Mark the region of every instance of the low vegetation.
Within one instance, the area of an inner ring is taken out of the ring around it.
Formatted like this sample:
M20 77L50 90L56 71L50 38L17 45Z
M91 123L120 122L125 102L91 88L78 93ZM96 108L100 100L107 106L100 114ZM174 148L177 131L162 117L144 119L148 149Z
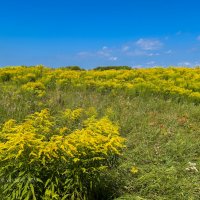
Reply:
M0 183L0 196L2 200L19 199L59 199L83 199L90 200L94 199L139 200L166 200L170 199L191 200L199 200L200 192L200 150L199 146L200 122L200 69L174 68L167 68L107 70L93 70L87 71L64 69L52 69L39 66L35 67L8 67L0 69Z

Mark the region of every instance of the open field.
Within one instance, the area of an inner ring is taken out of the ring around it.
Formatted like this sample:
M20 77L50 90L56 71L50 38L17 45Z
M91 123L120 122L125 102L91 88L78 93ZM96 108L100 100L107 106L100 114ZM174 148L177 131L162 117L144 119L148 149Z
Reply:
M0 195L1 199L81 199L152 200L198 200L200 196L200 91L200 69L176 68L154 68L150 69L78 71L65 69L52 69L39 66L37 67L9 67L0 69L0 178L1 182ZM23 142L22 147L18 141ZM65 142L60 144L61 139ZM17 120L14 123L11 119ZM69 188L64 187L69 184ZM66 184L62 183L67 180Z

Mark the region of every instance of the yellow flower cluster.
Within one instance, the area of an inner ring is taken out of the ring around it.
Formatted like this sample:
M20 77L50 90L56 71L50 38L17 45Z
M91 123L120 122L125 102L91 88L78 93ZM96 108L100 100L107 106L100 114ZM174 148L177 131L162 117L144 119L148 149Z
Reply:
M23 199L24 195L30 198L36 196L40 199L39 193L35 195L35 191L43 191L43 195L49 193L51 186L47 187L49 178L52 177L52 181L59 185L50 191L54 193L59 197L74 195L72 191L76 190L80 192L80 195L84 196L83 191L87 192L85 182L88 181L88 185L91 181L93 176L97 175L103 170L107 169L111 164L114 157L118 157L124 147L124 139L119 134L118 127L109 120L107 116L97 120L96 115L92 115L92 108L86 110L79 108L74 110L67 109L55 117L51 116L50 111L46 109L28 116L23 122L18 123L14 120L8 120L2 127L0 131L0 167L0 178L9 178L11 182L9 194L14 190L16 199ZM25 179L31 175L33 181L24 183ZM33 189L27 190L27 194L23 192L17 192L21 189L26 190L22 187ZM66 187L66 178L70 180L67 190ZM16 177L21 180L21 185L16 181ZM28 194L31 190L33 194ZM38 184L36 180L40 181Z
M88 151L94 155L93 160L100 156L102 160L110 151L116 154L120 154L120 150L123 146L124 139L119 136L118 127L113 124L107 117L98 120L93 117L87 119L82 122L84 124L84 128L80 129L81 130L77 129L71 133L66 135L60 133L63 133L63 129L68 127L62 127L55 129L55 119L52 117L47 109L45 109L40 112L37 112L27 117L27 119L22 124L17 124L14 120L10 120L5 123L0 133L3 140L0 144L1 159L7 160L13 158L17 158L24 152L28 150L25 148L31 148L31 152L29 154L29 159L37 159L44 155L45 158L59 157L59 152L62 151L62 156L71 157L81 159L81 155L88 155ZM66 113L70 114L70 118L66 119L75 120L80 117L80 113L85 111L82 109L77 109L73 110L67 109L62 117L66 117Z
M33 94L39 97L41 97L45 95L45 88L44 84L38 81L36 82L29 82L21 86L23 87L21 87L22 91L23 91Z
M22 90L33 91L39 96L43 96L45 91L46 87L53 84L58 87L65 88L86 88L93 89L98 91L107 90L125 90L125 91L138 94L139 93L153 93L160 94L164 95L168 97L186 97L189 99L196 101L200 101L200 68L176 68L172 67L166 68L137 69L129 70L115 70L97 71L93 70L87 71L78 71L59 69L53 69L47 68L40 66L35 67L12 67L4 68L0 69L0 82L3 83L8 82L12 83L16 83L21 86Z

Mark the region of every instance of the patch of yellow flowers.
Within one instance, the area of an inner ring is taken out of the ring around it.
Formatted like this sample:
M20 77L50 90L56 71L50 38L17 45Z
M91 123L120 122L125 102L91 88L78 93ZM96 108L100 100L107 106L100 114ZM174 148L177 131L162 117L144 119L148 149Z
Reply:
M119 134L118 126L112 123L106 116L102 118L98 119L91 112L93 109L86 110L79 108L74 110L68 109L60 113L57 117L53 117L48 109L44 109L29 116L22 122L18 123L14 120L8 120L2 127L0 131L0 178L10 179L10 189L5 196L15 191L15 197L19 199L29 195L29 199L35 197L40 198L40 195L48 194L51 189L51 183L55 183L53 194L62 197L66 194L76 196L77 199L86 195L88 185L100 172L112 167L112 162L114 157L118 157L124 147L124 139ZM35 188L30 194L28 190L24 193L22 192L17 192L20 188L24 190L26 184L28 189ZM27 180L23 177L32 176L32 181L24 183L22 180ZM21 177L21 186L17 181L15 185L16 177ZM72 191L78 191L78 194L72 194ZM66 179L70 180L70 184L66 183ZM51 182L47 183L51 176ZM39 180L40 185L36 180ZM37 193L34 191L41 191Z
M77 129L68 134L63 134L63 130L68 127L62 127L56 128L55 120L47 109L45 109L40 112L37 112L27 117L25 121L21 123L18 123L14 120L10 120L5 123L0 133L1 137L0 150L1 155L0 156L1 160L17 159L24 156L24 154L28 153L27 158L30 162L35 162L57 158L62 154L63 159L67 159L71 158L80 160L85 156L95 160L104 159L111 153L119 155L124 142L124 139L119 136L118 127L115 125L106 117L99 119L92 117L88 118L82 122L84 126L80 129ZM80 117L80 113L85 111L82 109L78 109L72 110L68 109L63 113L69 115L67 120L75 120Z
M25 90L31 92L35 91L35 95L41 97L45 94L45 90L47 86L53 83L59 88L81 88L79 87L94 89L98 91L107 90L123 90L134 93L143 93L147 92L152 93L161 94L174 97L185 97L192 100L196 101L200 101L200 68L177 68L173 67L165 68L138 69L128 70L115 70L97 71L93 70L87 71L77 71L61 69L54 69L46 68L42 66L30 67L22 67L12 67L4 68L0 69L0 82L3 83L7 82L11 83L15 83L20 86L22 90Z

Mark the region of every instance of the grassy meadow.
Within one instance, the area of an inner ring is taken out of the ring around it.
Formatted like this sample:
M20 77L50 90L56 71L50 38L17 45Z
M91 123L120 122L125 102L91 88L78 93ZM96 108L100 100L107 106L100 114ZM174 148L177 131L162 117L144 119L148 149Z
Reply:
M62 200L66 199L105 200L112 199L121 200L200 200L200 68L157 68L145 69L75 70L67 68L52 69L41 66L31 67L18 67L6 67L0 69L0 196L1 200L20 199L55 199Z

